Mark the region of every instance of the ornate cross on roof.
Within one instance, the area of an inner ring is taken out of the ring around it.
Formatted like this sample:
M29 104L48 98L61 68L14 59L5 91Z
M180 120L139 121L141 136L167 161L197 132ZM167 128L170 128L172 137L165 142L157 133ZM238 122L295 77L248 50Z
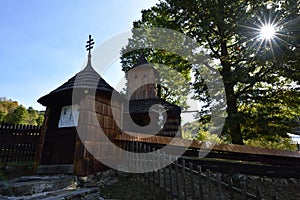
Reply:
M86 48L90 56L91 49L93 48L94 42L92 41L94 41L91 36L90 34L89 36L89 40L87 42Z

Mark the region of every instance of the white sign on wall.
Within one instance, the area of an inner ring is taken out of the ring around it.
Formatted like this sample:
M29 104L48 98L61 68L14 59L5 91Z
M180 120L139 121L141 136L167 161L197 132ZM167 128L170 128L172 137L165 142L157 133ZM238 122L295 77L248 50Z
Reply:
M58 126L59 128L68 127L73 127L78 125L79 111L79 105L70 105L68 106L63 106L61 110L61 113Z

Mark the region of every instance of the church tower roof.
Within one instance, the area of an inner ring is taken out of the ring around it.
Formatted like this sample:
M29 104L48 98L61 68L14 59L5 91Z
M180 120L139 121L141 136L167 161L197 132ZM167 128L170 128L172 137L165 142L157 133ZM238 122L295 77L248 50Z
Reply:
M112 93L115 89L109 85L94 69L92 66L91 61L91 54L90 50L94 47L92 45L94 44L93 40L90 34L88 43L86 46L89 53L88 54L88 59L87 64L85 68L56 89L52 91L48 94L38 99L38 102L45 106L49 104L51 100L52 101L56 99L55 96L59 97L62 93L76 89L83 89L101 91Z

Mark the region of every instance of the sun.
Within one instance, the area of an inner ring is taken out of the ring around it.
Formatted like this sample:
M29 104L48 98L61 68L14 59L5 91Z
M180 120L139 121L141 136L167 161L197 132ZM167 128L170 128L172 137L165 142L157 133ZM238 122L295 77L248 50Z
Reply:
M267 25L262 25L262 27L260 29L260 38L264 40L270 40L274 38L276 33L276 30L274 25L270 24L265 24Z
M260 55L263 56L272 56L274 60L277 60L275 54L284 53L282 49L290 48L292 44L288 41L291 41L293 35L294 35L291 24L294 20L291 21L283 15L282 11L277 9L277 6L273 7L268 4L266 8L259 9L249 16L249 19L245 21L238 25L240 32L239 32L244 40L243 39L243 44L245 47L249 47L250 57L253 59Z

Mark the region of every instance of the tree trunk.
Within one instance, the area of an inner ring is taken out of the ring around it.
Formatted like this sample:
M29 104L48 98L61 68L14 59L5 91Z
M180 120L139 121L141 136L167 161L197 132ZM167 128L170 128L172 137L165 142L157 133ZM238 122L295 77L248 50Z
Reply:
M238 113L237 98L235 94L234 89L235 81L233 80L230 63L225 59L220 61L223 67L222 73L226 96L227 107L227 111L228 117L227 117L225 126L227 127L231 136L232 142L232 143L237 144L243 144L243 143ZM228 55L227 49L226 42L221 43L221 55L226 58Z
M232 142L234 144L243 144L243 141L241 131L240 123L238 114L237 99L234 93L233 85L225 82L224 87L225 85L226 96L227 106L227 110L228 116L226 121L229 132L231 136Z
M226 32L226 27L224 27L225 18L224 16L226 15L224 9L225 1L218 1L219 16L216 21L218 29L219 36L221 36L220 51L220 55L221 55L220 59L222 67L221 74L222 75L225 89L227 105L227 111L228 117L227 117L225 126L227 127L231 136L232 143L237 144L243 144L243 143L238 113L237 98L234 91L234 86L236 82L233 77L232 74L231 64L228 58L229 56L226 35L225 30Z
M228 56L228 51L227 44L226 40L225 40L221 42L221 61L222 69L221 76L222 74L225 89L227 105L227 111L228 117L227 117L225 126L227 127L231 136L232 142L232 143L237 144L243 144L243 143L240 124L238 115L237 98L234 91L234 85L236 84L234 79L232 75L231 66L230 62L227 60ZM220 35L224 38L225 38L225 34L221 25L221 23L219 27Z

